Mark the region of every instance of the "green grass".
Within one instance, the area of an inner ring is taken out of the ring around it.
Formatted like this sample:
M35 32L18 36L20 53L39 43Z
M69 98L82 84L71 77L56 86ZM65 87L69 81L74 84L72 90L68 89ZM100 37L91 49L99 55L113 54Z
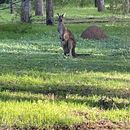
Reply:
M85 8L81 7L83 8L79 7L70 7L69 6L62 8L63 7L59 8L61 7L56 8L56 11L54 12L59 13L66 13L66 17L71 18L80 18L93 17L91 16L96 17L105 17L112 16L112 12L111 11L106 9L104 12L99 12L98 13L97 8L91 7L83 7Z
M57 103L48 101L46 100L44 101L40 100L36 101L38 102L32 101L34 102L26 102L28 101L20 102L12 101L0 102L0 107L2 108L0 111L0 113L2 113L1 121L0 124L2 125L6 125L9 127L13 126L11 125L16 125L22 127L22 128L26 127L28 128L32 126L38 127L41 126L50 126L58 124L64 125L62 124L67 124L69 125L76 122L81 122L83 121L83 117L79 117L75 115L74 115L72 110L75 110L75 106L77 110L80 109L81 109L80 107L74 104L68 104L64 102ZM83 106L82 108L83 109Z
M130 55L130 37L129 39L130 28L130 24L114 24L99 24L107 33L109 37L108 39L102 41L84 40L80 38L80 34L85 28L89 26L88 24L75 24L67 25L73 32L77 41L76 53L83 54L90 54L90 56L79 56L75 58L64 57L62 49L59 42L56 26L51 27L43 25L34 24L30 25L22 24L6 24L0 25L0 127L12 127L16 126L21 128L28 127L52 127L55 125L68 125L77 124L85 122L96 122L102 120L109 120L116 123L130 121ZM102 96L111 97L114 101L114 107L110 109L104 109L99 102ZM85 116L87 112L87 119Z

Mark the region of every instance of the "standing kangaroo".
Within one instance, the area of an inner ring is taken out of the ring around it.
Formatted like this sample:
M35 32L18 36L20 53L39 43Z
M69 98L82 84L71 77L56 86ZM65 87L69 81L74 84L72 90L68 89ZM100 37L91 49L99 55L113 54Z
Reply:
M61 42L62 48L63 46L64 54L64 55L68 55L72 57L74 57L76 55L75 52L76 42L74 37L72 33L69 29L65 27L64 22L64 14L61 15L57 14L58 16L58 30Z

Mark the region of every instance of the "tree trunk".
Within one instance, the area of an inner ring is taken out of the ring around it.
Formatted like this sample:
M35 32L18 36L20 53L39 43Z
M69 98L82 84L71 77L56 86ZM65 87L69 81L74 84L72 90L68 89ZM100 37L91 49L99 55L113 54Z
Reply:
M130 0L129 1L129 14L130 12Z
M127 7L126 13L129 13L130 11L130 0L126 0L126 9Z
M13 0L10 0L10 13L13 14L14 13L13 4Z
M126 5L127 3L126 7L127 9L126 13L129 13L130 9L130 0L126 0Z
M31 4L30 0L22 0L21 7L21 22L30 23L30 14L31 10L30 12L31 8Z
M46 0L46 24L49 25L53 25L54 24L54 20L53 15L54 17L53 4L53 0Z
M94 0L95 7L97 7L97 0Z
M42 16L43 14L43 0L35 0L35 15Z
M105 6L104 5L104 0L97 0L98 11L100 11L98 12L104 11Z
M129 13L129 8L130 10L129 5L129 0L125 0L122 2L123 8L123 13L125 14Z

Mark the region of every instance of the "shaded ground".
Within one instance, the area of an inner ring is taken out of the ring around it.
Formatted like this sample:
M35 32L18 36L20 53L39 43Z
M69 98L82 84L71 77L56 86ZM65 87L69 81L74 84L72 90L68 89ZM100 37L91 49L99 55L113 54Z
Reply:
M118 23L116 22L121 23L126 23L130 21L130 18L124 18L126 17L122 18L124 16L120 17L113 16L109 17L103 17L89 16L91 17L81 18L65 18L65 24L72 24L87 23L114 23L114 22ZM45 24L46 23L46 19L41 19L43 20L39 19L35 19L34 17L33 22L34 23L44 23ZM55 20L55 24L57 24L57 17Z
M31 126L27 128L26 127L22 128L15 126L14 126L10 128L6 127L2 127L1 130L53 130L51 129L56 130L116 130L114 129L119 130L126 130L130 129L130 123L124 122L117 123L109 121L110 120L101 120L97 122L88 122L81 124L77 124L69 126L67 125L55 125L51 127L44 127L40 128L33 126Z
M89 122L81 124L74 125L69 127L70 126L54 126L54 130L61 130L59 129L64 130L102 130L100 129L107 130L118 129L119 130L126 129L130 129L130 124L120 122L120 124L114 123L110 121L106 120L102 120L94 123L95 122Z

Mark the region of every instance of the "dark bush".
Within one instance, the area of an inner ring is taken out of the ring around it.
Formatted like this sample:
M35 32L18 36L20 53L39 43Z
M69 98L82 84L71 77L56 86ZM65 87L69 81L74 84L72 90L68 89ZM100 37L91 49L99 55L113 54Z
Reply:
M5 4L9 4L9 0L0 0L0 4L7 3Z

